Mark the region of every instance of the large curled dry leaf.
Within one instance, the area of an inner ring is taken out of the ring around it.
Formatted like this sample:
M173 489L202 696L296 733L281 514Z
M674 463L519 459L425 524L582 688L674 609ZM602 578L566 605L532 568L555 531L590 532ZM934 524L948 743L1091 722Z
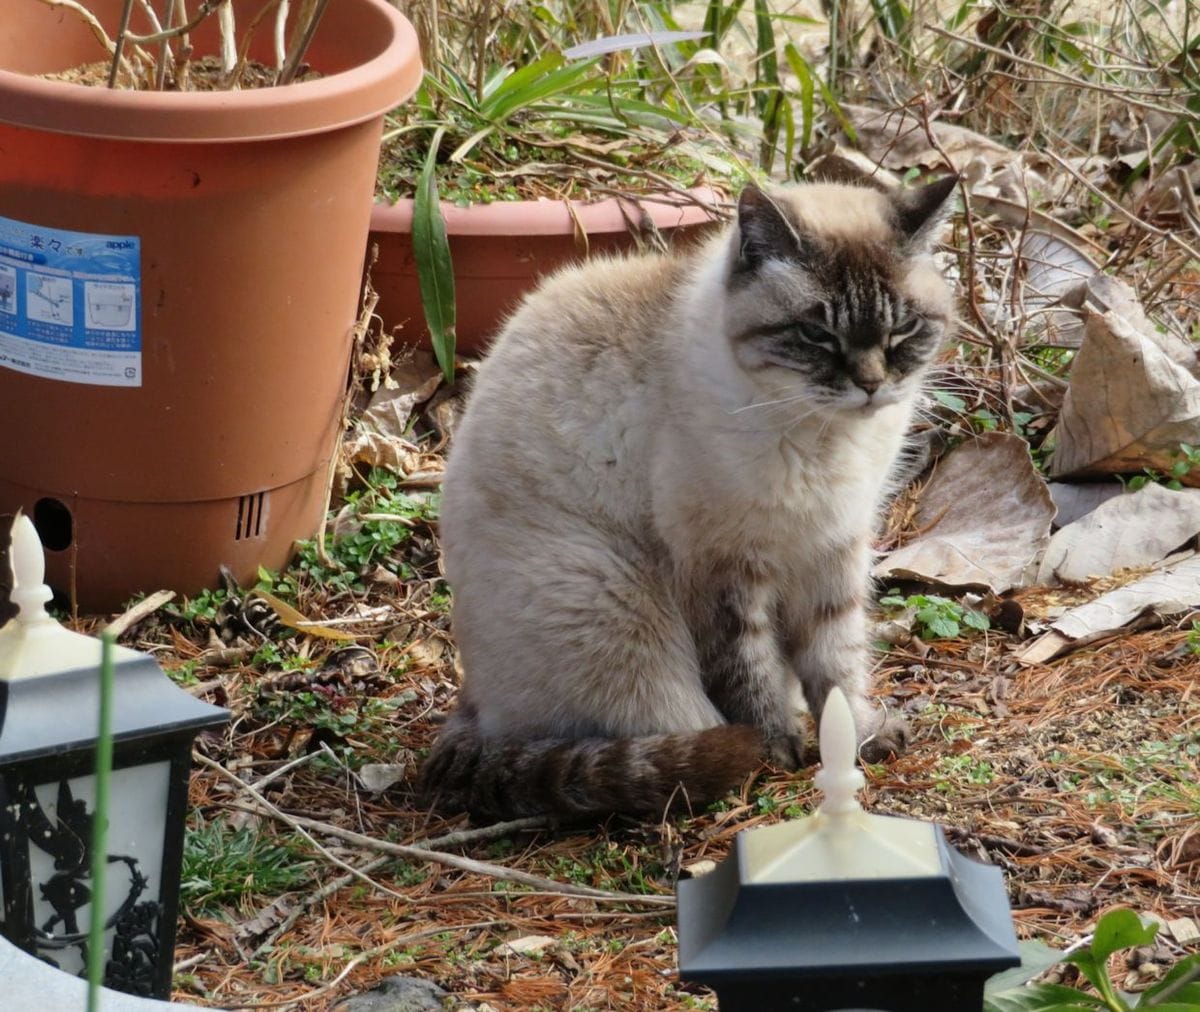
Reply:
M1052 538L1041 562L1037 578L1038 584L1049 584L1057 580L1068 583L1082 583L1093 577L1109 575L1123 569L1153 565L1178 549L1200 532L1200 490L1172 491L1151 482L1136 492L1108 499L1081 519L1060 529Z
M1181 366L1195 377L1200 378L1200 356L1195 345L1168 331L1159 329L1148 319L1134 290L1126 283L1109 275L1098 272L1090 276L1084 285L1063 294L1064 303L1078 307L1088 314L1116 313L1123 317L1146 339L1155 345L1172 361Z
M1064 652L1109 637L1145 615L1169 616L1180 614L1200 606L1200 556L1192 554L1188 558L1157 571L1065 613L1052 623L1049 631L1024 646L1016 655L1018 661L1025 664L1043 663Z
M1054 448L1049 467L1052 476L1090 476L1140 472L1145 467L1168 473L1179 460L1180 444L1200 444L1200 383L1186 365L1195 360L1194 352L1179 348L1179 342L1157 332L1134 301L1118 302L1120 290L1115 288L1112 308L1096 312L1084 301L1085 336L1070 373L1069 386L1056 428L1049 437ZM1200 468L1179 476L1185 484L1200 486Z
M955 125L931 120L928 129L922 116L910 109L882 110L865 106L842 103L841 110L853 126L857 136L858 147L879 164L889 169L902 171L913 167L936 168L950 162L948 167L960 170L977 158L991 164L1004 164L1020 158L1017 153L985 136ZM936 144L930 143L930 132Z
M895 550L875 567L875 576L887 579L912 579L953 587L987 588L997 593L1025 584L1031 567L1048 542L1054 507L1044 481L1034 468L1026 442L1013 434L989 433L956 448L944 458L922 492L914 523L922 533L913 541Z

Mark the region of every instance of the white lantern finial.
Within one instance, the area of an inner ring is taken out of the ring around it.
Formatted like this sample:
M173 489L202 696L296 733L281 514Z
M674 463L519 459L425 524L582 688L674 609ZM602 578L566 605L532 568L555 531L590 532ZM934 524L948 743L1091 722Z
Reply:
M45 604L53 598L53 592L45 583L45 560L41 543L33 523L19 511L12 524L9 552L12 583L9 599L20 611L0 628L0 683L39 677L73 669L98 666L100 657L100 640L67 630L46 611ZM136 652L117 646L114 657L137 657Z
M861 811L861 806L856 797L866 780L857 765L856 730L852 712L842 691L835 687L830 692L826 700L819 728L819 743L822 767L814 777L814 784L825 795L819 811L830 816Z
M54 597L51 589L44 583L45 565L43 549L34 525L28 517L18 511L11 528L10 565L12 576L11 602L20 609L15 621L26 625L53 621L44 605Z

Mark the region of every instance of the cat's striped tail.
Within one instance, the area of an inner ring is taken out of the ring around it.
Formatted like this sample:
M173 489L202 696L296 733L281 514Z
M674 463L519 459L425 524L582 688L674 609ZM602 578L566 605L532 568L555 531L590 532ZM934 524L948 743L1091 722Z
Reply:
M740 783L755 767L764 753L761 736L748 725L724 725L697 732L618 739L541 740L488 742L482 739L469 709L461 708L450 716L421 772L419 790L429 806L445 812L468 811L475 820L490 821L544 814L562 818L595 817L617 812L660 816L669 809L684 810L713 802Z

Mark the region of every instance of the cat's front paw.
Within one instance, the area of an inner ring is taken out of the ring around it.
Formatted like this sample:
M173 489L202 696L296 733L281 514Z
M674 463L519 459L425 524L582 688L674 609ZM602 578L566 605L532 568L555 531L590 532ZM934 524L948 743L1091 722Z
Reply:
M864 740L859 748L860 757L870 763L881 762L893 755L900 755L905 751L912 736L908 723L898 715L893 714L886 717L869 737Z
M774 766L787 771L795 771L805 765L805 736L801 730L769 734L765 736L767 760Z

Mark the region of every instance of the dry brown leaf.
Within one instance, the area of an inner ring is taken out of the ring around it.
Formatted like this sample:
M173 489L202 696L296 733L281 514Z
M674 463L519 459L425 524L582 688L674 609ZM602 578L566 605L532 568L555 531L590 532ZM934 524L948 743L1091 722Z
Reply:
M1050 482L1048 488L1057 511L1055 525L1061 528L1074 523L1094 510L1109 499L1122 495L1126 488L1119 482L1105 482L1074 483L1062 482Z
M419 448L405 440L392 437L362 427L360 422L346 439L344 446L345 459L351 463L360 463L370 467L380 467L406 476L418 467L420 457Z
M1200 928L1195 920L1187 917L1182 917L1166 921L1166 926L1176 941L1182 945L1189 944L1200 940Z
M1200 557L1193 554L1185 560L1162 569L1066 612L1053 622L1049 631L1017 652L1016 659L1025 664L1042 663L1064 652L1109 636L1148 614L1166 617L1188 611L1200 605Z
M980 306L994 322L1000 325L1018 324L1024 343L1046 343L1061 347L1078 347L1083 338L1083 326L1078 298L1073 305L1064 298L1078 292L1098 270L1086 245L1033 227L1027 222L1020 226L1019 236L1015 237L1022 272L1020 281L998 289L986 288Z
M841 109L855 128L859 147L878 163L889 169L902 171L915 167L934 168L946 165L946 158L950 160L950 168L961 170L977 158L989 164L1005 164L1021 158L1017 153L985 136L955 125L934 121L929 126L945 157L931 144L923 118L915 112L906 109L886 110L851 104L842 104Z
M529 935L505 942L498 946L493 952L500 955L515 955L536 956L558 944L558 940L552 936L542 935Z
M944 458L921 494L914 525L923 532L917 539L891 553L875 567L875 575L883 578L914 579L954 587L985 587L997 593L1025 584L1027 572L1048 543L1054 507L1044 482L1034 467L1026 443L1014 434L989 433L959 446Z
M1097 272L1087 279L1086 283L1075 290L1064 295L1064 301L1081 308L1090 313L1117 313L1124 317L1142 336L1156 345L1172 360L1200 379L1200 358L1193 344L1166 330L1161 330L1149 321L1134 290L1126 283L1108 275Z
M1049 437L1055 448L1048 467L1053 476L1112 475L1152 468L1166 472L1177 462L1180 443L1200 444L1200 382L1174 358L1166 344L1133 303L1094 313L1085 305L1085 338L1070 369L1069 386L1057 425ZM1200 485L1200 468L1181 478L1185 484Z
M262 936L285 920L290 914L294 908L294 902L286 896L277 899L258 912L258 914L238 924L233 937L243 942Z
M407 769L407 765L402 763L369 763L363 765L356 773L365 790L374 793L378 793L386 790L403 779Z
M405 437L415 408L433 396L442 380L442 374L429 355L415 355L396 365L387 385L376 392L346 441L345 453L348 460L407 474L416 469L420 456L419 449Z
M1136 492L1111 498L1077 521L1060 529L1051 539L1038 571L1037 583L1048 584L1056 580L1069 583L1083 583L1091 577L1108 575L1123 569L1153 565L1200 533L1200 490L1172 491L1152 482Z

